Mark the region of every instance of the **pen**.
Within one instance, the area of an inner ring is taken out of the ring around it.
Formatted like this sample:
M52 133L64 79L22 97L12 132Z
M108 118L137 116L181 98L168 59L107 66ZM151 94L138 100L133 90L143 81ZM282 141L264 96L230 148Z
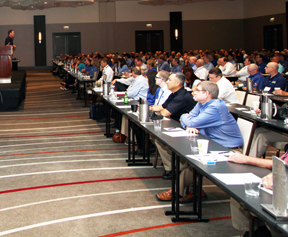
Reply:
M224 151L222 152L217 153L220 154L230 153L230 151Z

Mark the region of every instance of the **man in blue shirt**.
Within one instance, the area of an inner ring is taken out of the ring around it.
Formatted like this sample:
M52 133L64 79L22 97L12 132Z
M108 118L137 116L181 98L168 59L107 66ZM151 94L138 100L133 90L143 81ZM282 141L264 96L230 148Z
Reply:
M264 91L265 87L270 87L269 93L274 91L274 88L279 88L284 91L286 91L286 89L287 83L285 78L279 73L278 72L278 64L275 62L271 62L269 63L268 63L265 69L266 73L270 75L270 76L265 78L263 85L263 89Z
M190 65L193 70L194 73L197 69L196 63L197 59L197 57L193 56L191 56L188 61L188 64L187 64L189 67Z
M284 68L280 63L280 58L278 56L274 56L271 60L271 62L276 62L278 65L278 71L280 74L284 72Z
M135 80L131 88L127 90L127 96L136 100L137 100L140 98L146 98L147 96L148 89L149 87L147 79L141 75L141 68L139 67L134 67L132 70L132 75Z
M162 54L158 59L158 71L164 70L170 72L171 72L171 69L169 65L165 60L165 58Z
M256 61L259 68L259 72L263 74L265 74L265 71L266 63L264 62L263 61L264 56L261 54L257 54L255 58Z
M173 58L172 62L172 66L173 66L171 70L172 73L181 72L182 72L182 68L181 67L179 64L179 59L177 58Z
M254 87L257 87L258 90L263 90L263 84L265 80L265 79L262 74L259 73L258 69L259 67L255 64L250 64L247 68L247 72L248 72L250 76L248 78L252 80L253 82ZM245 82L244 84L245 88L247 86L247 82Z
M196 106L191 110L189 114L183 114L180 119L181 126L186 129L188 133L199 133L206 136L215 141L228 148L232 148L236 149L243 145L243 139L239 128L236 121L229 111L224 101L217 99L218 97L219 89L216 83L209 81L203 81L198 85L196 90L193 91L194 100L198 102ZM183 170L180 175L180 194L184 194L184 188L193 183L193 175L192 167L188 165L188 167ZM156 195L157 199L161 201L168 201L172 199L172 192L170 188L169 190ZM186 196L180 199L180 202L185 203L193 201L193 194L190 190ZM202 199L207 198L206 194L202 191Z

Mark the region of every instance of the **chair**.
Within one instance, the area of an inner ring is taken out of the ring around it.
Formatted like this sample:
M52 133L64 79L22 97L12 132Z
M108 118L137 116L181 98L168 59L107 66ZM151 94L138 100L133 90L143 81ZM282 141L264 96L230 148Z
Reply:
M245 100L246 96L246 91L244 91L236 90L235 93L236 91L236 95L238 99L240 104L244 105Z
M232 84L236 84L235 83L238 79L238 77L236 76L226 76L226 77Z
M253 101L259 101L260 96L258 95L251 94L247 94L245 104L246 106L253 107Z
M243 144L242 153L245 155L249 155L249 153L253 137L254 131L255 131L256 123L255 121L251 121L243 118L238 117L237 122L238 125L243 138Z
M90 85L87 85L87 90L86 88L87 94L92 94L92 90ZM98 74L100 72L96 71L95 71L92 79L95 80L97 80ZM95 82L92 83L92 89L95 85Z

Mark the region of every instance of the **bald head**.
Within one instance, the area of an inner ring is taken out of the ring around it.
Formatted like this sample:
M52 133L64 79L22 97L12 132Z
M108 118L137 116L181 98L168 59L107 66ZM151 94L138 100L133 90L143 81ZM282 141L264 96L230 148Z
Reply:
M271 75L272 76L276 75L277 73L278 75L278 63L274 62L270 62L270 64L269 62L265 68L265 71L266 73Z
M200 67L204 66L204 60L202 59L198 59L196 63L197 68L198 67Z

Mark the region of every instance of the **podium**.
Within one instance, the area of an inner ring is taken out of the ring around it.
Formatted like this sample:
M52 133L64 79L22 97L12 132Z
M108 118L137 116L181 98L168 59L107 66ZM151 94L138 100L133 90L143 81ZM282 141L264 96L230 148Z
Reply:
M8 46L1 46L0 49L0 84L3 83L11 83L11 75L12 61L11 56L13 53L13 47L10 45L6 45Z

